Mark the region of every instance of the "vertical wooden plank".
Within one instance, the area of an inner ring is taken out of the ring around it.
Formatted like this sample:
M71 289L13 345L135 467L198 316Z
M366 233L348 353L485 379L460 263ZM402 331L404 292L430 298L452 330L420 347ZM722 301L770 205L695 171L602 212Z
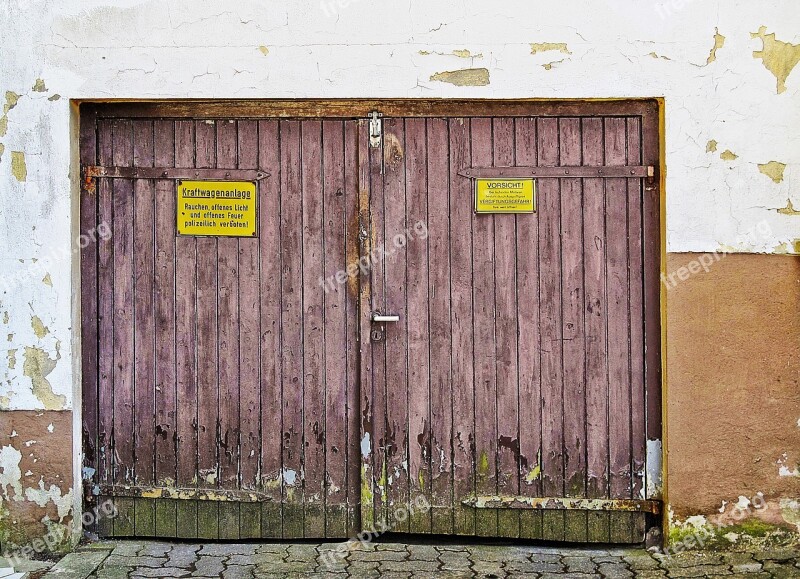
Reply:
M176 388L177 480L178 487L196 487L198 483L198 434L199 430L198 409L198 357L197 324L198 320L197 297L197 238L177 236L175 240L175 334ZM188 120L175 121L175 167L193 167L195 162L195 122ZM197 502L187 500L178 502L176 517L177 536L188 538L198 537ZM165 184L171 197L175 197L175 183L170 181Z
M644 183L643 202L643 256L645 331L644 337L647 420L646 431L648 444L660 445L662 438L661 342L661 285L659 280L662 256L661 223L660 207L661 203L659 174L651 181ZM660 165L659 146L660 142L658 105L654 100L650 105L647 113L642 118L642 163L658 168ZM662 456L657 456L658 464L648 464L646 468L657 480L653 480L652 488L647 489L648 498L661 499L660 481L661 477Z
M587 427L587 482L586 490L588 498L604 498L608 496L608 364L606 344L607 336L607 305L605 261L606 244L604 183L602 179L584 179L584 276L585 316L586 403ZM605 162L603 148L603 120L599 118L585 118L582 122L584 164L588 166L602 166ZM590 541L605 542L609 541L609 517L607 513L591 512L588 516L588 533Z
M475 387L474 376L472 266L472 181L458 175L459 171L471 165L471 154L470 119L458 118L448 120L449 136L450 179L449 196L450 216L449 251L451 262L451 287L450 291L451 309L452 344L450 355L453 371L453 433L453 458L452 469L454 512L454 533L464 535L473 535L475 531L475 510L460 503L475 493L475 408L474 403Z
M496 396L497 412L498 458L497 485L499 495L519 495L520 454L519 441L518 344L516 279L517 241L517 219L515 215L497 215L495 219L494 253L495 257L497 371L497 391ZM493 166L511 166L515 165L514 152L514 122L512 118L494 118L493 123ZM498 536L516 538L519 534L519 511L512 509L500 509L498 513Z
M282 538L282 488L283 484L282 461L282 385L281 298L282 294L281 273L281 201L282 167L280 155L281 150L278 120L258 121L258 145L259 167L270 173L270 177L259 184L259 253L261 275L264 282L260 287L260 311L261 339L260 343L261 389L261 474L260 487L273 501L264 502L261 507L261 534L263 538Z
M102 240L97 231L101 223L98 207L97 179L83 180L80 193L80 230L82 236L94 235L96 242L81 245L80 261L81 275L80 279L81 303L81 338L83 465L85 473L93 473L88 477L84 474L84 480L91 485L96 485L100 475L98 435L99 393L98 338L99 324L98 247ZM96 114L92 105L82 105L80 109L80 167L96 164L98 151ZM96 522L85 527L86 531L97 532Z
M646 444L645 419L646 415L644 367L644 315L642 241L642 212L643 204L641 179L627 179L628 215L629 303L630 317L630 368L631 390L631 434L633 483L631 498L643 498L645 470ZM638 116L627 119L627 160L629 165L641 165L641 120Z
M114 371L114 254L115 240L113 205L113 182L109 179L97 179L98 201L98 222L108 227L113 234L108 237L101 237L98 242L98 433L98 474L97 479L100 484L112 484L114 473L113 445L114 389L113 377ZM113 134L111 121L103 120L98 122L98 163L113 165ZM108 536L114 534L113 518L100 518L99 523L99 533Z
M345 461L347 481L347 535L350 536L359 531L361 496L360 473L361 468L360 451L360 441L361 395L359 377L361 358L359 354L359 330L361 322L359 307L360 283L364 278L358 273L349 279L347 284L345 321L346 329L347 420L345 434L346 456ZM359 136L360 124L356 121L347 121L344 127L344 146L345 166L344 177L345 217L346 225L345 252L348 265L358 262L360 245L359 234L359 180L361 175L359 164Z
M218 316L219 396L219 412L217 434L219 469L218 488L239 488L239 469L240 427L239 405L240 401L239 346L240 317L239 312L239 271L238 267L239 239L234 237L219 237L218 242L218 293L217 304ZM232 169L237 167L237 123L233 120L217 120L216 125L216 168ZM224 539L239 539L239 502L220 502L219 507L219 538Z
M259 242L257 238L240 238L238 242L239 300L239 330L240 334L239 367L240 394L239 407L239 424L240 436L239 459L240 463L239 484L243 490L256 490L259 485L258 477L261 449L260 329L260 285ZM258 169L258 121L243 120L237 122L237 164L240 169ZM240 539L253 539L261 537L261 505L257 503L240 503ZM256 199L257 211L261 210L260 199ZM257 184L257 192L263 185L263 181Z
M176 286L175 183L170 180L157 180L155 184L155 284L154 289L155 311L155 462L155 480L157 485L175 486L177 477L177 432L176 329L175 290ZM154 122L154 165L160 167L175 167L174 121L158 120ZM162 499L155 502L156 537L177 537L177 501Z
M524 496L541 496L541 413L540 358L541 354L540 337L539 262L539 214L517 216L517 305L519 341L519 402L520 494ZM536 166L538 162L537 149L536 118L517 118L515 124L515 152L517 166ZM520 537L531 539L542 538L542 513L538 510L521 510L520 515Z
M154 311L155 201L153 180L137 179L134 183L134 265L134 382L135 418L134 427L135 485L152 485L154 481L155 433L155 368ZM138 167L152 167L154 161L153 124L150 119L132 121L133 135L133 166ZM135 533L140 536L155 536L155 520L154 503L147 499L135 499Z
M553 179L540 179L539 215L540 225L540 262L542 269L540 279L541 323L542 437L542 488L544 496L563 496L564 490L563 422L562 311L561 200L560 181ZM555 166L559 164L559 135L558 118L540 118L538 122L538 144L539 166ZM550 540L564 540L564 527L565 519L563 511L544 511L543 516L543 538Z
M435 534L453 534L453 483L452 479L453 439L452 390L453 386L451 362L452 336L450 302L450 207L447 193L450 181L449 168L449 147L448 124L446 119L429 119L426 149L428 153L428 181L427 194L428 208L427 223L424 228L411 224L411 243L428 243L430 273L428 287L430 307L431 455L431 532Z
M135 201L133 195L133 182L120 179L113 183L114 244L113 321L113 359L114 421L110 451L114 457L114 473L113 480L115 484L133 484L135 475L134 425L135 401L133 368L134 352L134 291L133 282ZM129 120L114 120L112 124L114 164L120 166L133 166L132 126ZM115 519L114 534L120 536L133 534L133 500L120 498L115 502L123 514Z
M408 371L409 421L408 425L410 500L412 504L419 496L430 500L431 468L430 378L429 269L427 240L417 239L406 243L408 276L407 285ZM407 175L406 228L412 228L419 223L426 223L428 216L427 198L428 190L426 135L426 119L415 118L406 120L406 171ZM429 533L431 529L431 513L423 509L412 509L409 516L410 532ZM387 249L398 242L394 239L387 240ZM392 231L394 235L408 236L405 231Z
M360 426L357 438L359 445L356 456L359 456L360 520L356 522L360 529L367 528L374 524L374 511L372 474L373 464L372 441L375 440L373 429L373 422L376 410L372 407L374 378L372 372L372 345L370 339L372 302L372 270L361 270L359 281L358 315L359 367ZM360 257L371 255L373 234L370 208L372 191L369 137L367 120L359 120L356 133L357 143L358 230L359 252Z
M476 491L478 495L492 495L497 493L497 418L496 367L495 302L496 290L494 276L495 253L494 249L495 215L473 215L472 223L473 235L473 332L475 363L474 374L475 394L476 479ZM473 118L471 124L472 166L490 166L492 162L492 120L485 118ZM476 514L476 534L482 536L497 536L497 511L480 509Z
M303 459L304 426L303 409L304 387L303 352L303 239L301 128L299 121L281 121L281 260L282 264L281 281L282 288L281 317L283 340L282 354L283 436L283 538L302 538L304 529L303 492L302 476L304 471Z
M630 424L630 387L629 334L630 330L628 294L628 261L627 180L615 178L606 179L606 230L615 232L608 236L606 250L606 279L608 323L609 423L610 498L629 498L632 488ZM607 166L624 165L626 161L626 125L624 117L606 118L604 136ZM612 513L610 518L611 542L629 542L632 529L628 526L629 518Z
M382 263L377 264L375 269L385 273L386 302L385 313L401 315L399 322L385 325L385 356L390 361L386 366L385 441L385 476L381 475L387 496L385 502L389 527L398 532L408 532L410 522L407 518L393 516L397 509L405 510L410 501L409 456L410 441L408 427L408 359L407 340L409 318L420 314L407 308L407 246L395 247L391 246L394 235L406 229L406 136L404 120L396 118L384 119L383 182L383 194L380 201L373 203L373 212L382 211L386 230L380 234L382 248L392 250L386 252ZM380 193L375 191L374 199L378 199Z
M325 432L325 477L328 482L324 485L325 521L324 537L339 538L347 536L348 530L346 505L347 499L347 415L348 411L347 386L347 293L352 286L351 279L357 272L350 269L345 247L347 235L345 177L345 145L344 122L327 120L322 122L322 187L324 224L322 235L325 247L323 273L317 287L322 286L324 293L324 313L323 334L325 379L326 391L321 414L324 418ZM341 270L347 271L348 277L344 284L336 282L336 273ZM330 285L324 280L335 280Z
M196 330L198 397L198 486L208 488L216 488L220 473L218 452L219 402L218 309L218 263L216 238L197 238L197 325ZM195 163L198 168L215 167L216 151L216 138L215 121L206 120L195 122ZM198 506L198 538L215 539L219 537L219 511L217 502L199 501Z
M583 204L581 179L561 179L562 320L564 400L564 446L565 492L567 497L585 497L586 445L584 300L583 273ZM560 164L570 166L578 166L583 162L580 118L561 118L559 124ZM565 516L565 539L571 542L585 542L587 537L587 513L583 511L566 511Z
M301 164L303 233L302 237L303 323L303 378L304 394L303 400L304 466L304 537L324 537L325 523L325 401L326 381L324 352L325 322L324 313L325 293L318 280L323 276L326 247L324 237L324 209L322 185L322 126L319 120L307 120L302 123L301 134L302 160Z

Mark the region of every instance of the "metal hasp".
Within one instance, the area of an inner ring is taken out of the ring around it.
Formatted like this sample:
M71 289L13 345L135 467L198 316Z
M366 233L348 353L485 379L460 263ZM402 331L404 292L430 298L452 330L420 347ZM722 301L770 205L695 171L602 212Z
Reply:
M371 148L377 148L381 146L382 132L382 123L381 118L382 114L376 111L370 112L369 135L369 143Z

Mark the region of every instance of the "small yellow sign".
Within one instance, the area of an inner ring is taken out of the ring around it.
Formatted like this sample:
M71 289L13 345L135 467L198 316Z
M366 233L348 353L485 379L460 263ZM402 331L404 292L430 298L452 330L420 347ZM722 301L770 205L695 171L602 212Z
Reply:
M255 237L257 233L257 188L255 182L213 181L179 181L177 185L177 230L180 235L200 236Z
M477 178L475 182L475 213L532 213L536 212L535 197L535 180L531 178Z

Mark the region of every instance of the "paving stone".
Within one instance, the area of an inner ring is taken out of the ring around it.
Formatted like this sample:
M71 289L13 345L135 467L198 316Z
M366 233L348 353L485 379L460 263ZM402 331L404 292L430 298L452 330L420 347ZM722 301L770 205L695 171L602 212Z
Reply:
M115 555L126 556L136 556L143 547L141 543L122 541L116 543L115 547L111 553Z
M305 561L297 561L277 562L267 565L259 564L257 568L260 571L275 573L308 573L315 572L316 568L316 564L314 560L307 560Z
M379 568L381 571L390 572L394 571L399 572L433 572L437 570L439 566L438 561L421 561L417 560L413 561L406 561L388 560L386 561L380 561Z
M493 562L516 561L528 561L531 554L530 550L513 547L477 545L467 547L472 559L476 561L489 561Z
M625 579L633 576L633 573L622 563L611 563L605 562L598 564L598 571L604 578L611 579Z
M559 563L553 563L533 561L509 561L504 563L504 569L509 572L522 573L561 573L564 571L564 567Z
M473 560L472 568L476 575L476 577L491 578L498 578L505 577L507 573L504 569L502 563Z
M316 557L318 553L315 544L292 544L287 546L287 561L307 561L308 559L312 559Z
M351 568L348 571L348 578L353 579L373 579L380 578L382 575L380 571L376 569L371 569L358 567L357 569Z
M245 564L265 566L282 563L285 561L285 553L281 552L274 553L272 552L260 552L254 555L232 555L226 559L229 564Z
M748 563L743 563L732 565L731 570L734 573L757 573L762 571L762 563L755 561Z
M225 570L222 574L222 579L253 579L253 566L227 565Z
M128 567L108 566L103 564L102 568L97 570L96 579L127 579L133 570L132 568Z
M435 545L436 549L441 552L467 552L467 545L451 545L447 544L445 545Z
M623 557L623 559L631 569L636 571L648 569L658 569L660 565L658 560L648 554L638 554L636 555L631 555Z
M737 552L731 552L729 553L723 553L721 554L723 562L724 562L730 565L736 565L750 563L754 562L753 553Z
M263 543L258 545L257 546L257 553L286 553L288 545L284 543Z
M642 570L635 570L635 577L638 579L657 579L667 577L667 572L663 569L646 569Z
M259 549L265 547L254 544L244 544L223 543L219 544L204 544L197 554L202 555L219 556L242 555L254 555Z
M140 556L155 557L165 557L168 552L174 547L171 544L162 542L145 542L139 553Z
M161 568L140 568L135 570L131 575L132 579L141 577L154 578L181 577L190 577L190 571L182 568L163 567Z
M400 543L366 543L363 545L370 545L374 550L381 551L396 551L407 552L406 544Z
M670 556L668 566L671 567L692 567L706 565L718 565L724 563L721 554L698 551L683 551L685 552L676 553Z
M13 567L18 572L41 573L51 568L55 563L51 561L40 561L31 559L19 558L14 557L9 559L9 558L0 557L0 567Z
M167 560L166 558L160 558L145 556L131 556L133 557L116 555L114 551L105 561L105 565L116 566L125 566L135 568L140 568L144 567L155 568L163 566Z
M438 559L439 553L432 545L420 545L415 544L407 546L407 549L410 554L410 559L413 560L434 561Z
M563 565L565 565L567 573L594 574L597 570L597 566L589 557L580 557L566 556L561 559Z
M800 558L800 548L795 549L791 548L777 548L767 551L758 551L753 553L754 559L761 561L771 560L772 561L789 561L795 559Z
M707 577L719 575L730 575L731 573L727 566L721 565L700 565L702 566L680 567L670 567L668 573L670 577L684 578L701 577Z
M356 550L351 552L348 560L352 562L361 561L387 561L391 560L398 561L402 561L408 559L408 553L405 551L362 551Z
M68 554L57 563L51 567L43 577L47 578L56 577L63 579L84 579L94 572L103 562L108 556L108 551L92 551L88 552L76 552Z
M623 564L624 564L624 559L620 556L606 554L604 555L595 555L591 556L592 560L598 563Z
M531 561L545 563L560 563L562 558L561 556L556 554L550 553L543 553L538 550L530 553L529 558Z
M468 551L460 552L449 551L440 553L438 560L441 564L441 569L449 571L465 571L469 569L472 564Z
M195 570L193 574L195 576L214 576L219 577L222 573L224 569L223 560L221 557L200 556L194 566Z
M176 545L169 553L166 565L170 567L178 567L187 568L196 562L198 558L197 553L202 547L199 545Z

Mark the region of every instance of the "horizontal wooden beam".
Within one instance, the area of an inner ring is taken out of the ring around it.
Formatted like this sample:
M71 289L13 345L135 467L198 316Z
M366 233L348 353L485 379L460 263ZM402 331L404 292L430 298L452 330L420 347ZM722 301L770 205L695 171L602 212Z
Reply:
M516 509L608 511L659 513L661 509L660 501L631 499L603 499L547 497L505 496L489 495L487 496L474 496L461 501L463 505L479 509Z
M182 180L223 180L256 181L269 177L269 173L261 170L233 169L183 168L138 167L122 166L85 166L84 171L84 178L158 179Z
M193 488L163 487L115 485L99 485L99 497L126 497L141 498L208 501L217 502L237 502L244 503L271 502L273 498L263 493L253 491Z

